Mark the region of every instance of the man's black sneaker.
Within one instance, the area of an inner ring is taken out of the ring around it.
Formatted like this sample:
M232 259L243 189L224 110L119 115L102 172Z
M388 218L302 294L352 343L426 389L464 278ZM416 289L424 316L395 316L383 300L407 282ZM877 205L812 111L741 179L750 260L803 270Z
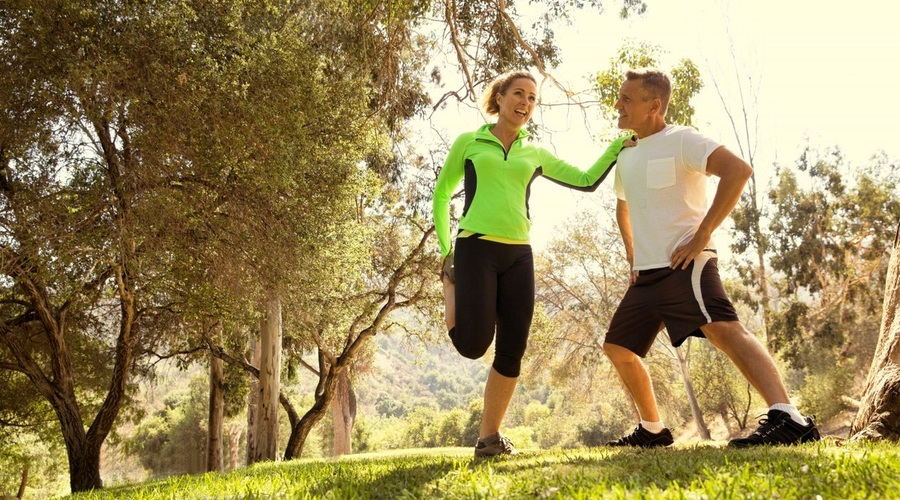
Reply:
M632 446L645 448L662 447L673 445L674 440L670 430L666 427L659 433L653 433L647 430L639 423L632 433L617 440L608 442L607 446Z
M491 457L499 455L515 455L518 453L509 439L496 433L477 441L474 453L475 458L482 458Z
M730 440L728 446L741 448L764 445L787 445L817 441L821 438L813 419L806 417L810 422L806 425L802 425L795 422L788 413L780 410L770 409L766 417L760 418L758 429L745 438L741 438Z

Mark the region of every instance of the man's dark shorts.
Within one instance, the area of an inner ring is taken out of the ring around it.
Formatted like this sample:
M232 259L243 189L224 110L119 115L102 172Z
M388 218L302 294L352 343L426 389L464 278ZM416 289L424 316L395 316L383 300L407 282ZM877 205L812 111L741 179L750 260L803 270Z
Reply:
M712 322L723 321L739 321L738 316L724 289L718 271L716 254L712 251L703 251L685 270L665 268L640 271L635 283L628 288L612 319L605 341L628 349L642 357L648 353L659 332L666 327L673 346L678 347L690 336L705 337L699 327Z

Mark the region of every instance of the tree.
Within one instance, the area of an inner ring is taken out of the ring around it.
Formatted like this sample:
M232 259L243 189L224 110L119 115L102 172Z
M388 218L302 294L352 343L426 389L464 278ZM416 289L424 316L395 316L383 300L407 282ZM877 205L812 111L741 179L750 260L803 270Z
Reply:
M541 21L534 23L528 32L520 24L521 19L514 3L506 0L444 0L434 2L435 11L440 12L448 44L454 51L459 72L462 76L462 84L457 90L449 91L433 106L436 110L447 98L455 97L461 101L475 102L479 85L508 70L534 67L544 79L560 89L575 104L572 93L553 77L551 68L559 62L561 56L554 42L551 20L570 21L580 8L602 9L603 2L599 0L589 0L585 2L572 2L556 0L544 3L547 7ZM640 0L625 0L619 14L623 18L633 14L640 15L646 11L646 4ZM434 76L441 78L438 71Z
M752 387L728 358L721 355L717 350L707 343L697 343L696 348L691 357L691 368L694 373L693 380L698 402L705 411L717 413L726 424L732 421L739 430L746 429L750 412L754 401Z
M253 317L253 298L291 278L304 257L318 263L321 232L344 213L332 209L330 198L346 189L346 180L377 136L363 119L368 101L346 97L371 87L371 72L336 57L314 56L305 17L293 14L288 5L247 7L241 2L212 5L204 2L161 5L79 2L50 5L41 2L3 8L0 62L5 69L0 96L3 108L0 144L3 240L0 244L4 277L0 344L4 349L0 367L26 379L56 412L67 448L72 491L101 487L99 452L127 398L132 369L145 369L141 358L167 344L171 351L196 351L199 336L162 335L187 331L206 316Z
M899 224L894 240L885 282L882 318L878 345L868 374L862 403L850 429L850 435L853 440L875 440L886 439L894 441L900 440L900 375L900 361L897 347L900 343L900 269L900 226Z
M142 293L135 281L140 243L133 235L135 179L127 177L134 160L131 138L124 123L116 119L124 109L114 99L119 89L108 86L92 63L108 32L99 28L103 23L81 2L52 7L4 8L0 60L6 72L18 73L21 67L34 66L20 78L4 78L1 99L4 105L0 141L0 187L2 202L4 299L0 342L6 350L2 367L26 378L54 410L59 420L67 452L73 492L100 486L99 467L100 447L109 432L125 398L127 375L133 364L133 348L139 336L139 312ZM54 55L61 45L71 49L78 57ZM83 382L86 396L79 401L76 380ZM78 39L84 32L96 29L94 38ZM93 365L81 371L74 368L81 362ZM96 414L88 426L84 419L88 413Z
M340 456L352 452L352 433L357 413L357 399L351 384L349 370L344 370L338 377L332 406L332 415L334 435L333 456Z
M280 392L280 385L282 342L282 318L281 301L276 298L270 298L266 303L266 316L261 322L261 348L259 384L259 401L256 431L257 442L256 447L257 454L252 461L273 460L277 459L278 435L278 400Z
M550 370L552 380L572 388L573 396L590 394L590 384L596 374L601 372L606 359L602 352L600 332L605 331L626 285L622 277L627 274L627 262L620 254L620 239L616 230L609 224L598 224L597 220L609 220L609 215L581 211L563 225L561 236L549 243L546 250L536 263L536 298L551 324L545 326L539 314L530 343L531 347L528 362L533 369ZM588 386L580 386L572 381L584 381Z
M317 308L321 315L304 318L302 326L303 330L311 333L312 344L304 348L300 338L297 346L302 351L310 350L316 353L317 365L305 364L318 378L314 404L293 426L285 454L286 459L299 458L310 430L322 417L335 396L341 377L358 358L374 335L391 330L396 321L392 313L398 309L433 306L437 303L437 284L429 270L437 267L436 257L426 253L434 227L419 223L405 224L403 218L396 218L386 224L375 226L373 217L367 216L360 220L360 224L377 227L382 230L374 234L373 248L381 248L373 257L370 268L356 279L346 275L346 281L358 283L350 287L348 295L327 298L328 302L337 299L352 313L348 316L332 308ZM341 405L342 414L352 414L349 408Z
M209 359L209 385L207 439L207 451L206 470L210 472L215 471L219 472L223 471L223 425L225 416L224 385L224 372L222 360L210 354ZM220 324L216 326L221 328Z
M204 425L208 411L204 396L206 380L200 373L191 378L186 387L168 394L164 399L162 408L146 416L136 427L135 431L125 442L125 451L137 457L140 462L150 473L151 477L165 477L178 474L206 472L208 468L207 459L208 430Z
M734 62L734 83L736 87L736 98L726 96L726 85L717 79L714 72L710 71L713 83L729 121L740 155L751 167L753 171L746 189L731 215L734 225L733 232L735 239L731 246L735 256L745 255L748 250L752 250L757 261L745 265L738 256L737 268L744 284L754 290L758 297L754 300L748 297L746 301L756 309L762 311L763 327L766 347L771 345L770 325L772 308L765 253L768 246L763 230L765 214L765 207L760 205L760 193L757 178L756 152L758 144L758 117L755 113L759 84L755 82L752 75L741 77L732 45L732 58ZM731 99L736 99L739 107L733 112Z
M778 307L773 314L773 347L797 369L819 366L827 353L838 364L854 358L868 364L874 339L861 336L868 331L878 331L872 319L879 317L880 297L878 286L886 270L882 257L890 245L891 225L900 214L900 200L892 166L875 157L870 165L850 169L839 150L835 149L821 153L808 149L799 156L796 172L785 168L778 169L778 183L768 193L773 206L767 239L770 243L770 266L778 274ZM824 370L834 366L826 361Z

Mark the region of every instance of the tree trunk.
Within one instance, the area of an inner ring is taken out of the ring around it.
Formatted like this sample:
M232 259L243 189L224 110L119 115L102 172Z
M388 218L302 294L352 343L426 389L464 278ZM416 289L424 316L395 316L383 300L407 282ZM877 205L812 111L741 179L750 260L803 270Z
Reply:
M247 396L247 448L246 463L249 465L255 462L258 456L257 447L257 426L259 410L259 378L257 374L251 377L249 392ZM254 336L250 342L250 347L251 357L250 364L258 369L260 367L261 349L259 340Z
M772 345L772 340L770 337L771 301L768 286L764 240L760 219L761 214L757 200L757 188L755 172L755 168L751 158L750 163L754 170L749 186L750 192L751 208L753 216L751 224L753 233L753 239L755 244L757 257L757 285L760 298L760 307L762 311L764 334L767 349Z
M90 443L87 439L73 440L67 437L64 429L64 436L69 464L70 486L73 493L103 488L100 472L100 450L102 442L96 444Z
M680 348L674 349L682 376L683 381L688 398L692 414L697 427L697 431L702 439L707 440L711 439L709 431L704 419L696 397L690 375L689 364L689 349L693 339L688 338L685 344ZM682 348L687 348L687 356L682 352Z
M432 225L422 236L416 248L412 250L402 264L393 272L388 289L384 292L383 302L369 325L356 333L351 331L348 340L339 356L326 355L322 344L318 344L319 370L319 382L316 388L314 404L306 414L294 423L296 416L289 414L292 421L291 432L286 448L285 455L286 460L300 457L304 445L311 430L323 417L334 396L337 377L352 364L361 349L380 329L389 314L398 307L396 288L406 274L408 267L414 263L414 257L423 255L434 227ZM410 306L422 297L415 293L416 299L409 298L401 305L404 307ZM285 404L286 409L291 407Z
M210 372L208 430L206 472L214 471L221 472L223 468L223 431L224 409L223 382L224 380L223 361L210 352L209 361Z
M17 492L16 498L20 500L24 498L28 477L29 466L26 464L23 468L21 476L20 486Z
M333 398L335 390L335 377L329 375L321 393L317 393L315 401L313 405L292 429L286 448L285 459L290 460L301 456L305 442L311 430L324 416Z
M232 471L236 470L238 467L239 445L240 441L241 429L239 425L235 423L233 423L228 426L229 445L228 466L227 470Z
M352 453L352 431L355 420L356 410L356 401L349 375L349 370L342 370L337 379L334 399L331 406L332 410L334 436L333 451L333 456L339 456Z
M862 402L850 430L851 440L885 440L900 441L900 315L897 310L900 306L900 226L898 226L888 268L884 291L883 313L878 345L867 378L866 388Z
M277 459L277 445L281 351L282 326L281 307L280 298L270 298L266 304L266 317L262 333L260 370L259 411L257 426L257 437L258 441L256 461Z

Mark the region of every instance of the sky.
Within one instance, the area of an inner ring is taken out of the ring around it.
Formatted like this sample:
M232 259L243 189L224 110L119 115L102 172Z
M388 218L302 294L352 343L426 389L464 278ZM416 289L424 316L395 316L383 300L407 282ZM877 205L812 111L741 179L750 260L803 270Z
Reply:
M556 27L556 35L564 63L550 72L572 91L589 88L588 75L608 67L610 59L627 39L655 44L665 49L663 69L667 69L683 58L690 58L699 67L705 86L695 100L695 123L700 130L740 154L740 150L712 79L716 79L731 110L741 110L735 87L737 73L745 89L754 88L755 97L747 95L748 108L759 123L754 162L761 187L769 180L776 164L793 165L806 142L816 148L839 146L850 163L863 162L881 150L896 162L900 160L900 142L894 122L900 114L900 22L900 5L888 0L861 2L797 0L647 0L647 14L623 20L615 13L620 3L607 0L607 12L582 11L573 25ZM546 107L532 118L554 132L546 145L570 162L587 169L606 146L599 136L603 127L587 131L584 115L571 109ZM535 182L532 198L533 242L538 249L556 234L555 223L586 204L615 206L609 190L598 196L567 190L548 182ZM453 133L477 127L483 118L473 115L447 128ZM562 96L548 84L543 85L542 102L559 102Z
M894 157L900 150L889 122L900 113L900 99L894 98L900 77L900 36L897 25L900 20L900 5L881 0L865 3L798 0L787 1L649 0L647 15L622 21L611 15L587 17L569 33L580 49L564 50L566 71L590 70L593 48L599 53L620 45L623 38L628 37L656 44L668 50L673 61L688 57L698 64L707 84L699 103L698 127L714 131L726 128L720 113L722 107L711 81L712 75L722 84L733 84L735 69L759 82L758 111L765 140L759 149L768 156L791 153L798 140L807 136L824 144L838 143L852 155L869 155L876 149L891 149Z

